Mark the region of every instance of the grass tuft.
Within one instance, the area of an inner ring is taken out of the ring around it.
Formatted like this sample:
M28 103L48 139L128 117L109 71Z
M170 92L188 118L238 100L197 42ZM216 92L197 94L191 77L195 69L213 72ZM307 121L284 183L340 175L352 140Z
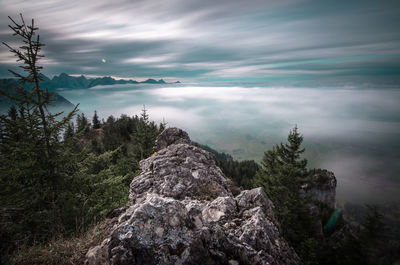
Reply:
M90 248L100 244L105 238L109 236L111 219L106 219L106 220L92 227L86 231L76 236L70 237L56 236L51 240L45 244L35 244L31 246L24 245L20 246L11 254L5 257L4 264L33 265L52 265L56 264L63 265L73 265L84 264L86 253Z

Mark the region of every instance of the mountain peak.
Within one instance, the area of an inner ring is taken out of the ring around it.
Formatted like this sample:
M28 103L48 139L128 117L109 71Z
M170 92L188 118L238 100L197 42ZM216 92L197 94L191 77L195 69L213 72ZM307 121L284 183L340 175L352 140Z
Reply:
M71 77L69 75L65 73L62 73L58 76L61 77Z
M48 77L41 73L39 73L39 76L40 80L44 81L45 82L51 81L50 80Z

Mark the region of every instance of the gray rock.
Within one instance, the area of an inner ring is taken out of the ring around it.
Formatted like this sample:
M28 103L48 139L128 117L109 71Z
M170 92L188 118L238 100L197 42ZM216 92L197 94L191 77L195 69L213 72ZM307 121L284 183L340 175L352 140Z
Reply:
M220 168L216 166L214 156L208 152L198 147L188 144L178 144L168 145L168 148L161 149L157 154L147 159L140 162L141 170L141 174L133 180L130 186L130 193L129 197L133 203L137 202L148 193L155 193L163 196L181 200L187 197L199 199L212 199L221 196L232 196L226 180Z
M87 255L89 264L104 264L104 258L110 264L253 264L299 264L300 260L294 251L279 234L279 225L273 213L273 205L262 188L242 191L234 198L228 187L228 183L220 169L216 165L213 155L191 144L185 132L175 128L164 130L158 140L157 154L141 162L142 173L132 181L130 188L130 198L132 205L122 211L112 232L111 237L105 240L103 245L91 249ZM182 135L183 140L178 140L177 135Z
M335 201L336 193L336 189L337 181L335 176L333 172L326 170L318 169L314 169L316 170L312 171L309 177L309 182L307 185L307 189L309 189L317 200L326 204L333 209L335 208L336 200Z
M154 152L158 152L160 150L165 148L170 145L175 144L181 143L190 144L191 142L189 137L187 133L184 131L178 128L168 128L163 131L158 137L153 148Z

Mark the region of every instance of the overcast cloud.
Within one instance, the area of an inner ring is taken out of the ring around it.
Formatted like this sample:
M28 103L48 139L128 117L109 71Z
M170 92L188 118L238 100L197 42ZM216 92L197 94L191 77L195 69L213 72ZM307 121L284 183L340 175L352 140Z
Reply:
M147 1L117 0L113 1L105 0L1 0L0 5L0 39L11 44L15 43L7 26L9 22L7 15L17 19L20 12L27 19L34 18L39 27L42 40L47 45L44 50L46 58L42 63L45 67L44 73L51 76L63 72L75 74L108 75L133 78L160 77L190 82L210 81L247 81L299 83L321 82L339 84L363 81L364 82L398 84L400 73L400 2L387 0L344 1L292 0L277 1L199 0L155 0ZM9 76L7 69L15 67L14 59L3 45L0 49L0 77Z

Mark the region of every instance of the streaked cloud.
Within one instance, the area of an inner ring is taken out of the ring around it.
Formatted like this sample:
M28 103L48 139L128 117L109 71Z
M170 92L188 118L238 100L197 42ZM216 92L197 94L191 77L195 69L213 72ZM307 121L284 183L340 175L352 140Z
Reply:
M141 64L158 63L167 61L173 56L168 55L165 55L161 56L157 56L139 57L130 58L122 61L125 63Z
M230 80L308 83L318 81L341 83L366 81L397 84L400 80L400 33L398 29L400 13L400 4L394 0L338 1L296 0L274 1L211 0L195 1L173 0L169 1L87 0L39 0L35 1L5 0L0 3L0 37L2 41L14 42L7 27L9 15L15 18L22 12L26 19L35 18L43 40L47 45L43 51L49 60L42 62L45 67L45 73L50 75L66 72L72 74L113 75L123 77L133 77L173 76L179 79L189 81L223 81ZM7 69L13 67L9 57L0 57L0 76L8 75ZM6 54L7 48L1 47L0 54ZM108 63L100 63L103 57Z

